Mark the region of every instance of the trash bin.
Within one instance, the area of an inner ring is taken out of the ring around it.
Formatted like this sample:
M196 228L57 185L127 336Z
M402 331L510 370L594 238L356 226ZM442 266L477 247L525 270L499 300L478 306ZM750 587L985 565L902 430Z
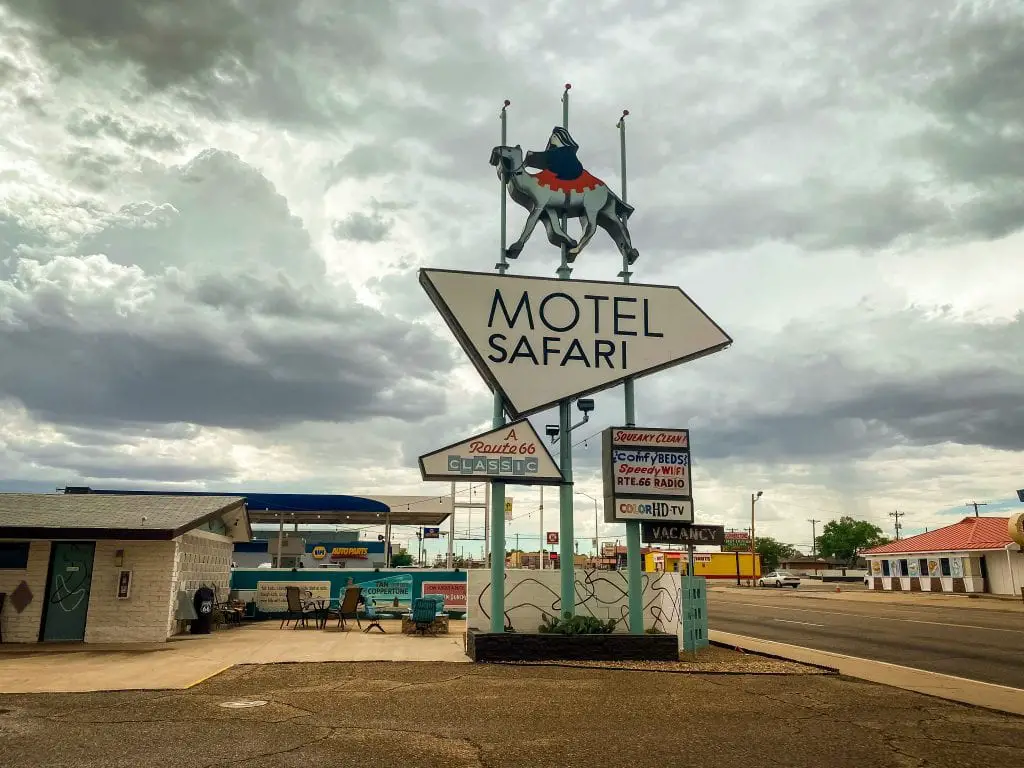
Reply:
M197 618L192 620L190 630L192 635L203 634L210 634L212 625L215 594L210 587L201 587L194 593L193 602Z

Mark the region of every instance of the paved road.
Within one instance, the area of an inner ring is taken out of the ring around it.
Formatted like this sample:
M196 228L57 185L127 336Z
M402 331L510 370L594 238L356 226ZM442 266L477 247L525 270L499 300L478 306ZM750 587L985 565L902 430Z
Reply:
M923 669L988 682L1024 688L1024 669L1019 652L1024 640L1024 614L977 609L865 603L805 597L793 590L737 590L709 591L708 609L710 629L723 631Z

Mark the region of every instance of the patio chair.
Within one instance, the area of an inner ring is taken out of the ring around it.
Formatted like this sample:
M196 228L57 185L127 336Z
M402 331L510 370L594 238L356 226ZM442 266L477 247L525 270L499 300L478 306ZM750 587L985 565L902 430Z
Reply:
M436 613L439 615L443 615L445 611L444 606L444 602L445 600L444 595L438 594L423 594L424 599L430 599L435 601L436 607Z
M363 633L368 633L371 629L376 628L382 633L386 633L380 622L380 617L375 608L374 602L371 597L365 601L364 608L364 618L368 619L369 623L367 627L363 629Z
M414 631L423 634L429 631L434 634L434 624L437 613L436 603L433 599L423 598L415 598L412 603L411 621L414 625Z
M307 626L307 618L312 615L315 619L319 618L319 611L315 604L311 601L303 600L300 589L295 586L286 586L287 610L285 617L282 619L281 628L285 626L294 618L296 622L293 628L297 628L300 624L304 627Z
M346 619L354 618L357 622L357 626L362 629L358 614L359 600L361 594L362 588L357 586L349 586L345 590L341 598L337 613L338 623L338 627L345 628Z
M216 600L215 609L219 611L223 619L224 625L233 624L237 626L241 626L241 621L245 611L244 603L232 598L230 590L226 600L220 600L220 590L215 588L215 592Z

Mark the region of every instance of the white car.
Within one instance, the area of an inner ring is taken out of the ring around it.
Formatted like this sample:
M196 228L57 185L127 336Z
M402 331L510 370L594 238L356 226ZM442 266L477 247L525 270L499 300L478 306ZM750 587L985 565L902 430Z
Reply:
M761 577L758 581L758 587L772 586L780 588L784 586L796 588L800 585L800 578L786 571L773 571Z

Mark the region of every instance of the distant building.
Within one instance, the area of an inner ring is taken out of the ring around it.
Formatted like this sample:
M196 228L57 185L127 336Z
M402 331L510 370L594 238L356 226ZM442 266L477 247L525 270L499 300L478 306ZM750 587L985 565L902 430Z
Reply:
M800 556L795 556L790 558L782 559L779 564L779 569L791 572L800 576L821 576L823 572L863 566L850 566L847 561L835 558Z
M1017 595L1024 586L1024 555L1021 550L1021 542L1010 533L1017 518L995 517L966 517L955 524L872 548L861 553L869 563L869 588L882 590L969 593L983 593Z

